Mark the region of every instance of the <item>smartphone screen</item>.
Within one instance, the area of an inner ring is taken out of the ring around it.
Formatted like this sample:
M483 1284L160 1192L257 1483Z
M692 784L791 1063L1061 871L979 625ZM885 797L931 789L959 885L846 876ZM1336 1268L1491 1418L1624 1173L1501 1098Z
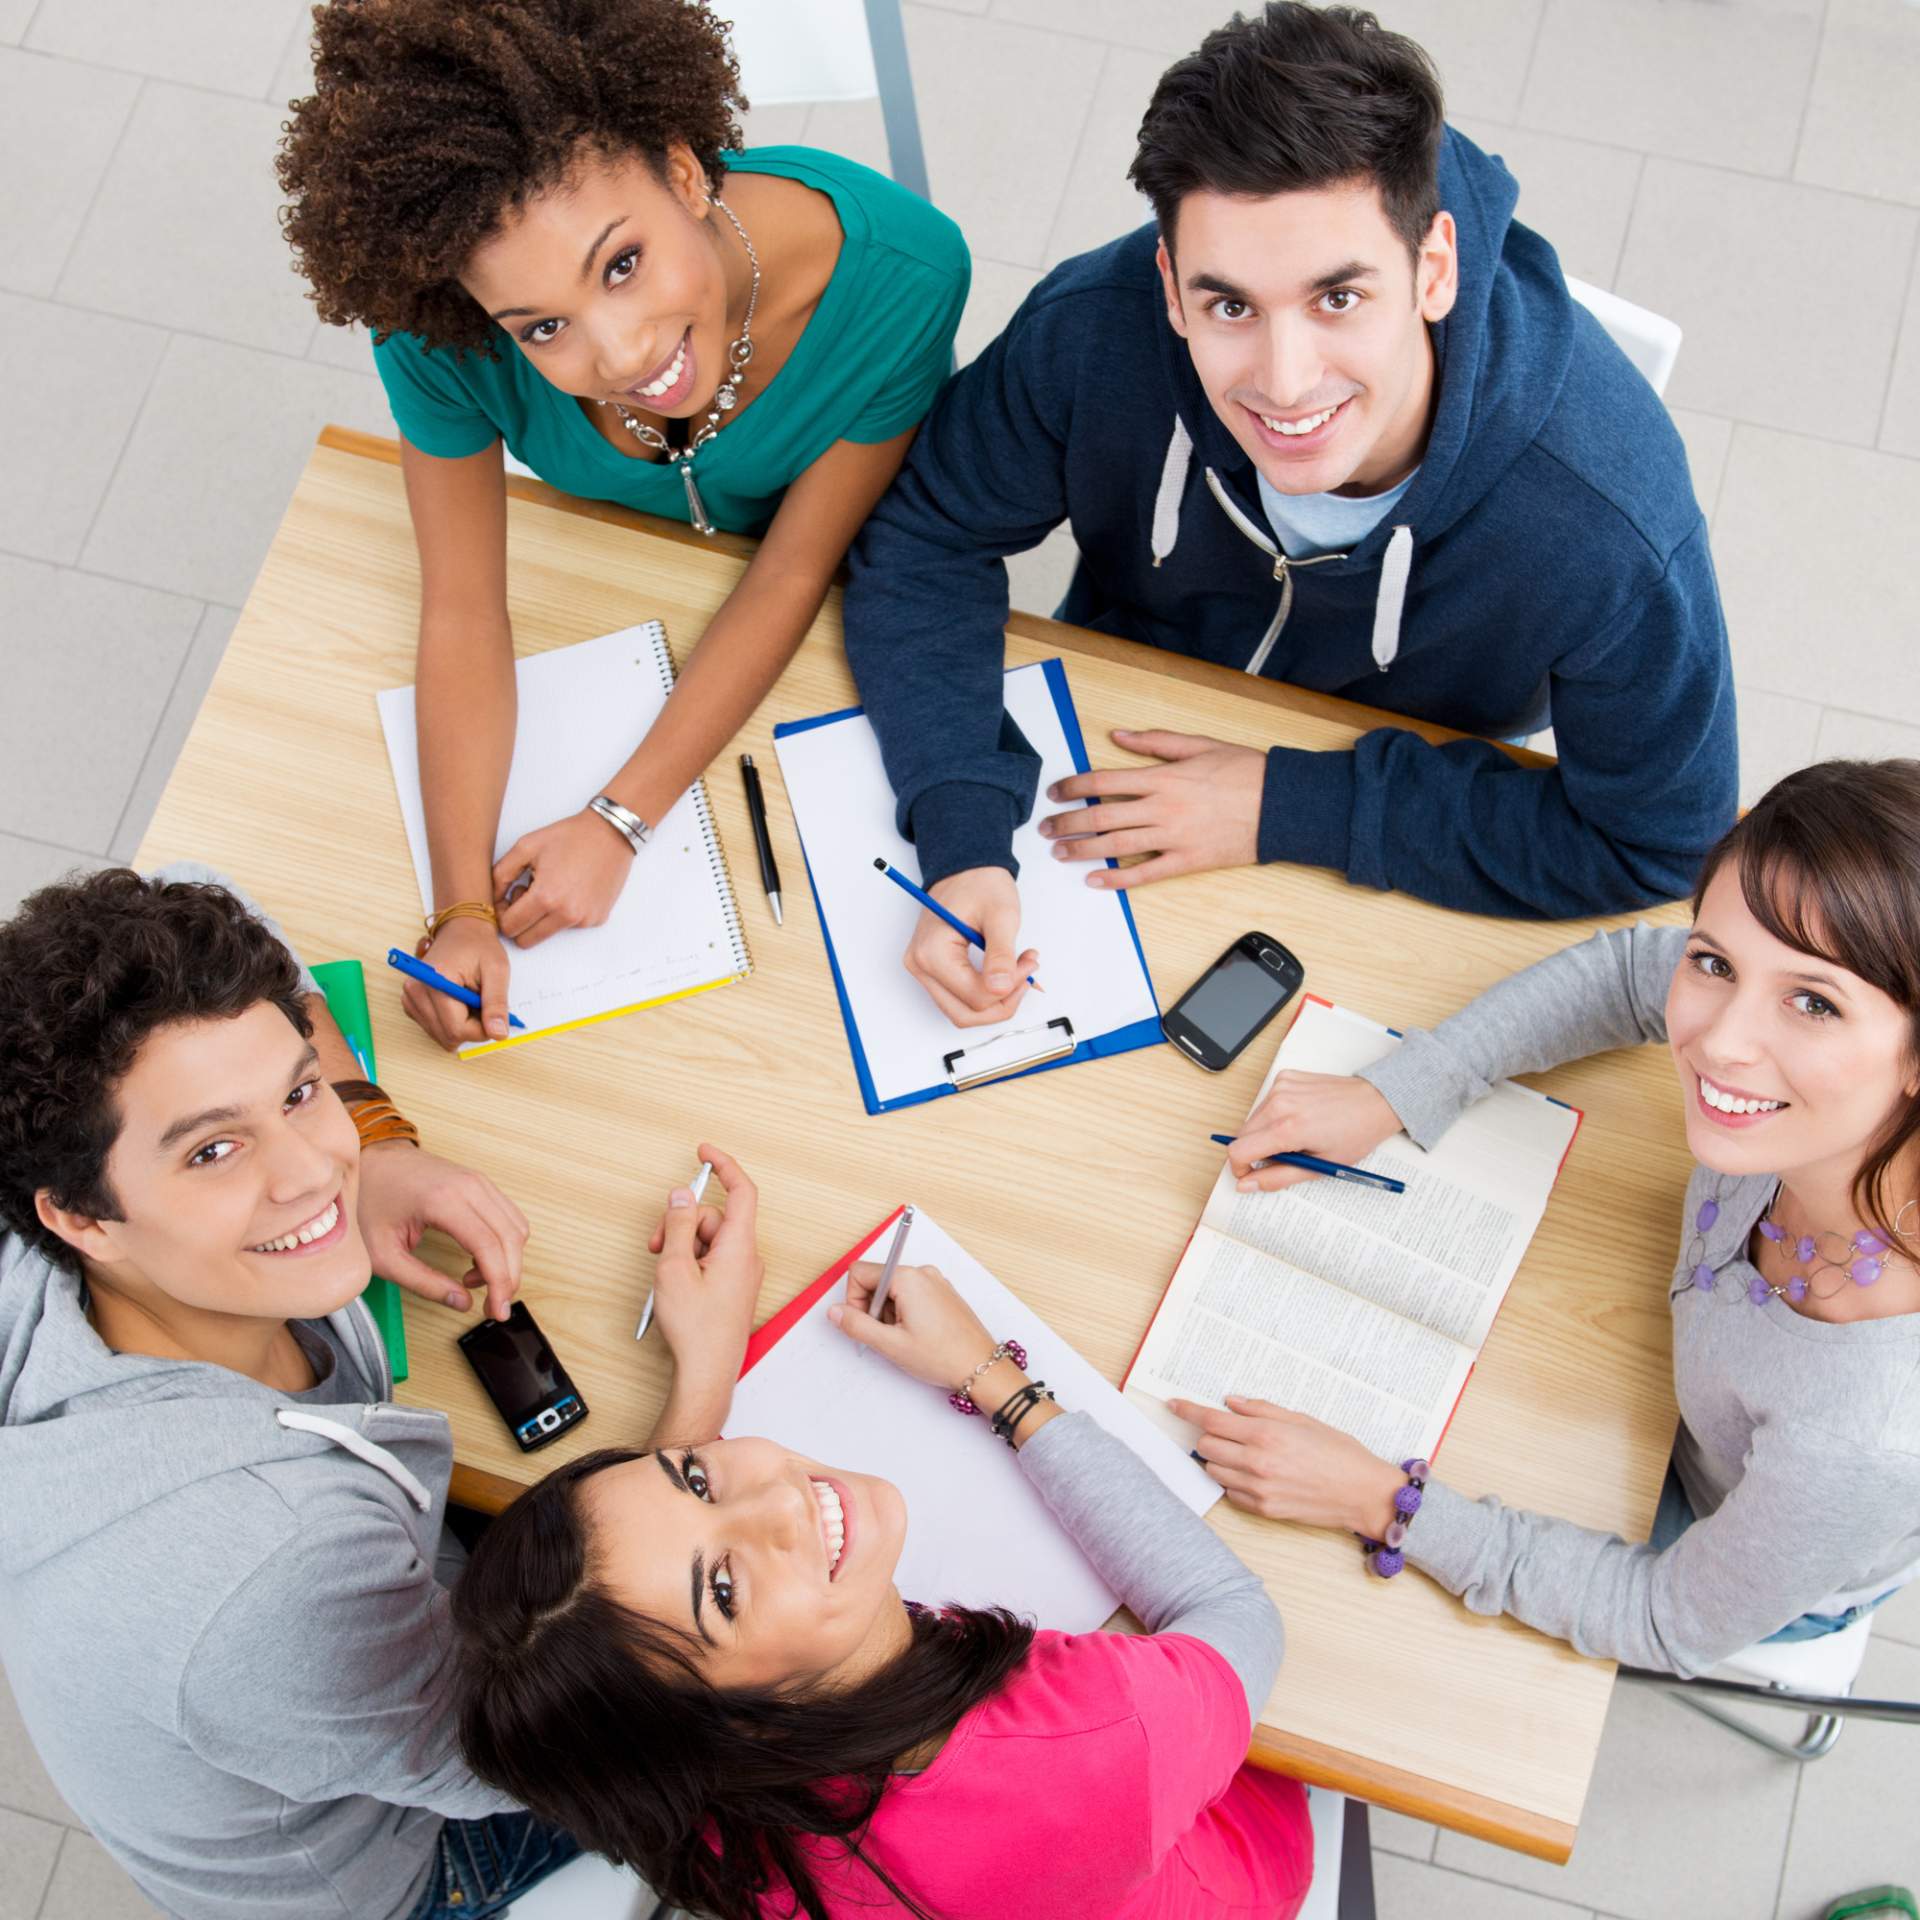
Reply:
M459 1344L486 1392L524 1449L532 1447L585 1417L585 1405L523 1302L515 1301L507 1322L485 1321L461 1336Z
M1179 1009L1186 1019L1224 1053L1234 1055L1294 990L1275 976L1252 955L1235 946L1182 999Z

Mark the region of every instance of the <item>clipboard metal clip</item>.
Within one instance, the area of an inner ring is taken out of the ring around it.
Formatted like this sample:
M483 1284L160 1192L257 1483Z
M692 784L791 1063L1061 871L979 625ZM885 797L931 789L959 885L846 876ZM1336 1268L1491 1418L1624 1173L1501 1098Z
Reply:
M1059 1015L1038 1026L1000 1034L968 1048L957 1049L942 1056L947 1080L952 1088L959 1092L1072 1055L1077 1044L1071 1019Z

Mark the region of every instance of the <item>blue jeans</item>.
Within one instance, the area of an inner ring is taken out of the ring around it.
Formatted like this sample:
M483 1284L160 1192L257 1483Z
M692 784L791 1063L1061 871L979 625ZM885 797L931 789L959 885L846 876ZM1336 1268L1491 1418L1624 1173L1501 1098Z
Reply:
M1816 1639L1848 1628L1889 1599L1898 1588L1890 1588L1888 1592L1839 1614L1805 1613L1766 1637L1766 1643L1790 1643ZM1673 1544L1697 1517L1676 1472L1670 1463L1648 1543L1661 1552Z
M581 1848L567 1833L539 1822L531 1813L517 1812L469 1820L448 1819L441 1830L433 1869L409 1920L487 1920L506 1912L513 1898L578 1856Z

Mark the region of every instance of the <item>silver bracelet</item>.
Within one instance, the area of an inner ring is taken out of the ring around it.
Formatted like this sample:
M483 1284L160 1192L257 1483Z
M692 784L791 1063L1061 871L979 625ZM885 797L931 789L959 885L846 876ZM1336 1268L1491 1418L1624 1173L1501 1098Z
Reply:
M637 855L650 837L652 828L636 814L604 793L589 800L589 809L615 829L627 842L632 852Z

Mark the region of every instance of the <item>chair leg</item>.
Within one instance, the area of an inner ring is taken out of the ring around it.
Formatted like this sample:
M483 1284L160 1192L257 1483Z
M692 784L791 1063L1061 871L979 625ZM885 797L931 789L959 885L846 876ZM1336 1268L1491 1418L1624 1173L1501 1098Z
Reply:
M1782 1739L1677 1688L1669 1691L1669 1697L1716 1723L1781 1756L1803 1764L1824 1757L1836 1745L1845 1724L1844 1716L1830 1713L1808 1714L1801 1736L1792 1742Z

